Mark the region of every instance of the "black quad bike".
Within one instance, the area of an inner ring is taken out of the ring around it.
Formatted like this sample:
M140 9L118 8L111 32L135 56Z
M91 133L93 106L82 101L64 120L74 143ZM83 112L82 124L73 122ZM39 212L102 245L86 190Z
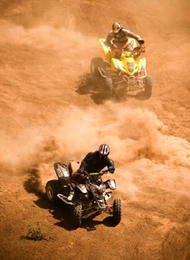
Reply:
M121 220L122 208L121 199L115 199L112 206L107 202L111 197L111 191L107 190L116 190L116 183L114 179L109 179L105 181L102 180L101 176L107 173L108 169L99 173L90 173L84 172L87 176L85 184L76 183L75 196L71 202L66 199L69 193L72 173L79 168L79 164L72 160L67 160L65 164L59 163L55 163L54 168L58 178L58 180L51 180L47 182L46 187L46 194L47 198L50 202L55 203L59 199L65 203L74 206L73 222L74 226L79 227L82 223L82 219L88 218L90 216L94 215L98 215L105 212L113 216L113 223L118 224Z

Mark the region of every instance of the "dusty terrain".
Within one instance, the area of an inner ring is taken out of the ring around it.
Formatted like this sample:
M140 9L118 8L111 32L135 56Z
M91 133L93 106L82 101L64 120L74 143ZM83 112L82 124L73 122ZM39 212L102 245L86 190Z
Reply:
M143 0L130 1L70 0L48 0L44 1L30 0L0 0L0 138L1 142L0 157L0 260L34 259L63 259L154 260L190 260L190 87L190 44L189 40L190 24L190 2L186 0L159 0L155 1ZM109 216L105 214L84 221L81 228L74 229L71 222L72 208L62 205L54 206L48 203L44 195L44 188L47 180L56 178L53 168L54 162L70 159L80 160L90 151L95 151L101 143L108 143L111 148L110 156L115 162L116 170L114 176L117 183L117 189L113 194L113 198L121 198L123 207L121 224L114 226ZM148 100L129 99L125 102L107 100L102 96L99 84L94 84L90 75L90 61L94 57L103 55L98 39L107 36L114 21L119 21L126 28L139 35L145 40L147 65L147 73L153 76L153 96ZM38 228L49 239L38 241L31 240L26 237L29 231Z

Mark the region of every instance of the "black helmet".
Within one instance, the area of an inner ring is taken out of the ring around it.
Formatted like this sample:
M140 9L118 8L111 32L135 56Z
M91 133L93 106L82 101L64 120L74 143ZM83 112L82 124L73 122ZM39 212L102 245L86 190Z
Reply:
M106 144L102 144L101 146L100 144L99 151L100 155L104 156L108 156L110 151L110 147Z
M119 34L122 28L122 25L118 22L116 22L112 24L112 30L115 34Z

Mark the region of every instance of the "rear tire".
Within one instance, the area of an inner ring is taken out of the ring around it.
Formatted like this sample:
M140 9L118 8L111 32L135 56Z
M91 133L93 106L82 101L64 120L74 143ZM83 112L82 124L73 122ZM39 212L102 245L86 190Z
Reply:
M113 95L113 83L111 78L110 77L106 77L105 84L106 96L108 99L112 97Z
M48 181L46 185L46 194L47 198L50 202L54 204L58 202L59 200L57 196L58 193L60 193L61 187L61 185L59 181L57 180L50 180L52 181Z
M122 209L121 200L119 199L115 199L113 205L113 219L116 224L118 224L121 220Z
M151 75L147 75L147 77L145 79L145 88L144 95L146 99L149 99L151 97L152 93L152 80L153 80Z
M82 223L82 204L79 204L74 207L74 211L73 222L75 227L80 227Z
M98 67L104 68L105 67L104 64L103 59L100 57L94 57L96 58L92 58L91 63L91 72L93 76L96 76L101 77L101 75L98 69Z

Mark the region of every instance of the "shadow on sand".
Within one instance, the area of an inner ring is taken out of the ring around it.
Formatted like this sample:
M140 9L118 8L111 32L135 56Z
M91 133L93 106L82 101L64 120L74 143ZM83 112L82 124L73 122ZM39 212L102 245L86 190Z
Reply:
M143 101L148 99L144 91L140 90L141 91L132 92L129 94L125 95L125 97L122 95L117 95L117 93L116 93L110 97L110 93L107 87L106 86L106 82L105 78L99 77L93 77L90 73L86 73L80 77L77 83L78 89L75 91L80 95L88 95L90 94L91 99L97 104L103 104L107 101L110 100L113 102L118 103L125 102L129 99L132 98Z
M65 229L69 231L76 229L76 228L73 224L73 213L74 207L70 205L64 204L61 200L59 201L55 204L50 203L47 199L45 194L37 191L34 187L38 186L37 180L38 182L38 178L36 178L32 179L31 176L29 179L25 181L24 186L25 190L29 193L31 193L35 194L38 198L34 203L40 208L43 209L48 210L52 217L57 221L54 225L58 226ZM106 217L102 220L104 221L95 220L96 215L92 215L91 217L82 220L82 224L80 228L83 228L87 230L87 231L91 231L96 230L96 226L102 224L106 226L112 227L116 226L114 225L112 216L107 216L107 214L103 213Z
M43 209L48 209L50 214L52 215L54 219L59 220L54 225L58 226L65 229L69 231L77 229L76 228L73 224L73 213L74 207L69 205L65 204L61 201L56 204L52 204L44 197L46 196L40 196L38 200L33 202L37 205L37 206ZM101 221L94 219L99 215L94 215L86 219L82 219L82 224L80 228L86 229L87 231L91 231L96 230L96 226L100 225L104 225L110 227L115 227L116 225L113 221L113 217L111 216L106 216L108 215L104 212L105 218Z

